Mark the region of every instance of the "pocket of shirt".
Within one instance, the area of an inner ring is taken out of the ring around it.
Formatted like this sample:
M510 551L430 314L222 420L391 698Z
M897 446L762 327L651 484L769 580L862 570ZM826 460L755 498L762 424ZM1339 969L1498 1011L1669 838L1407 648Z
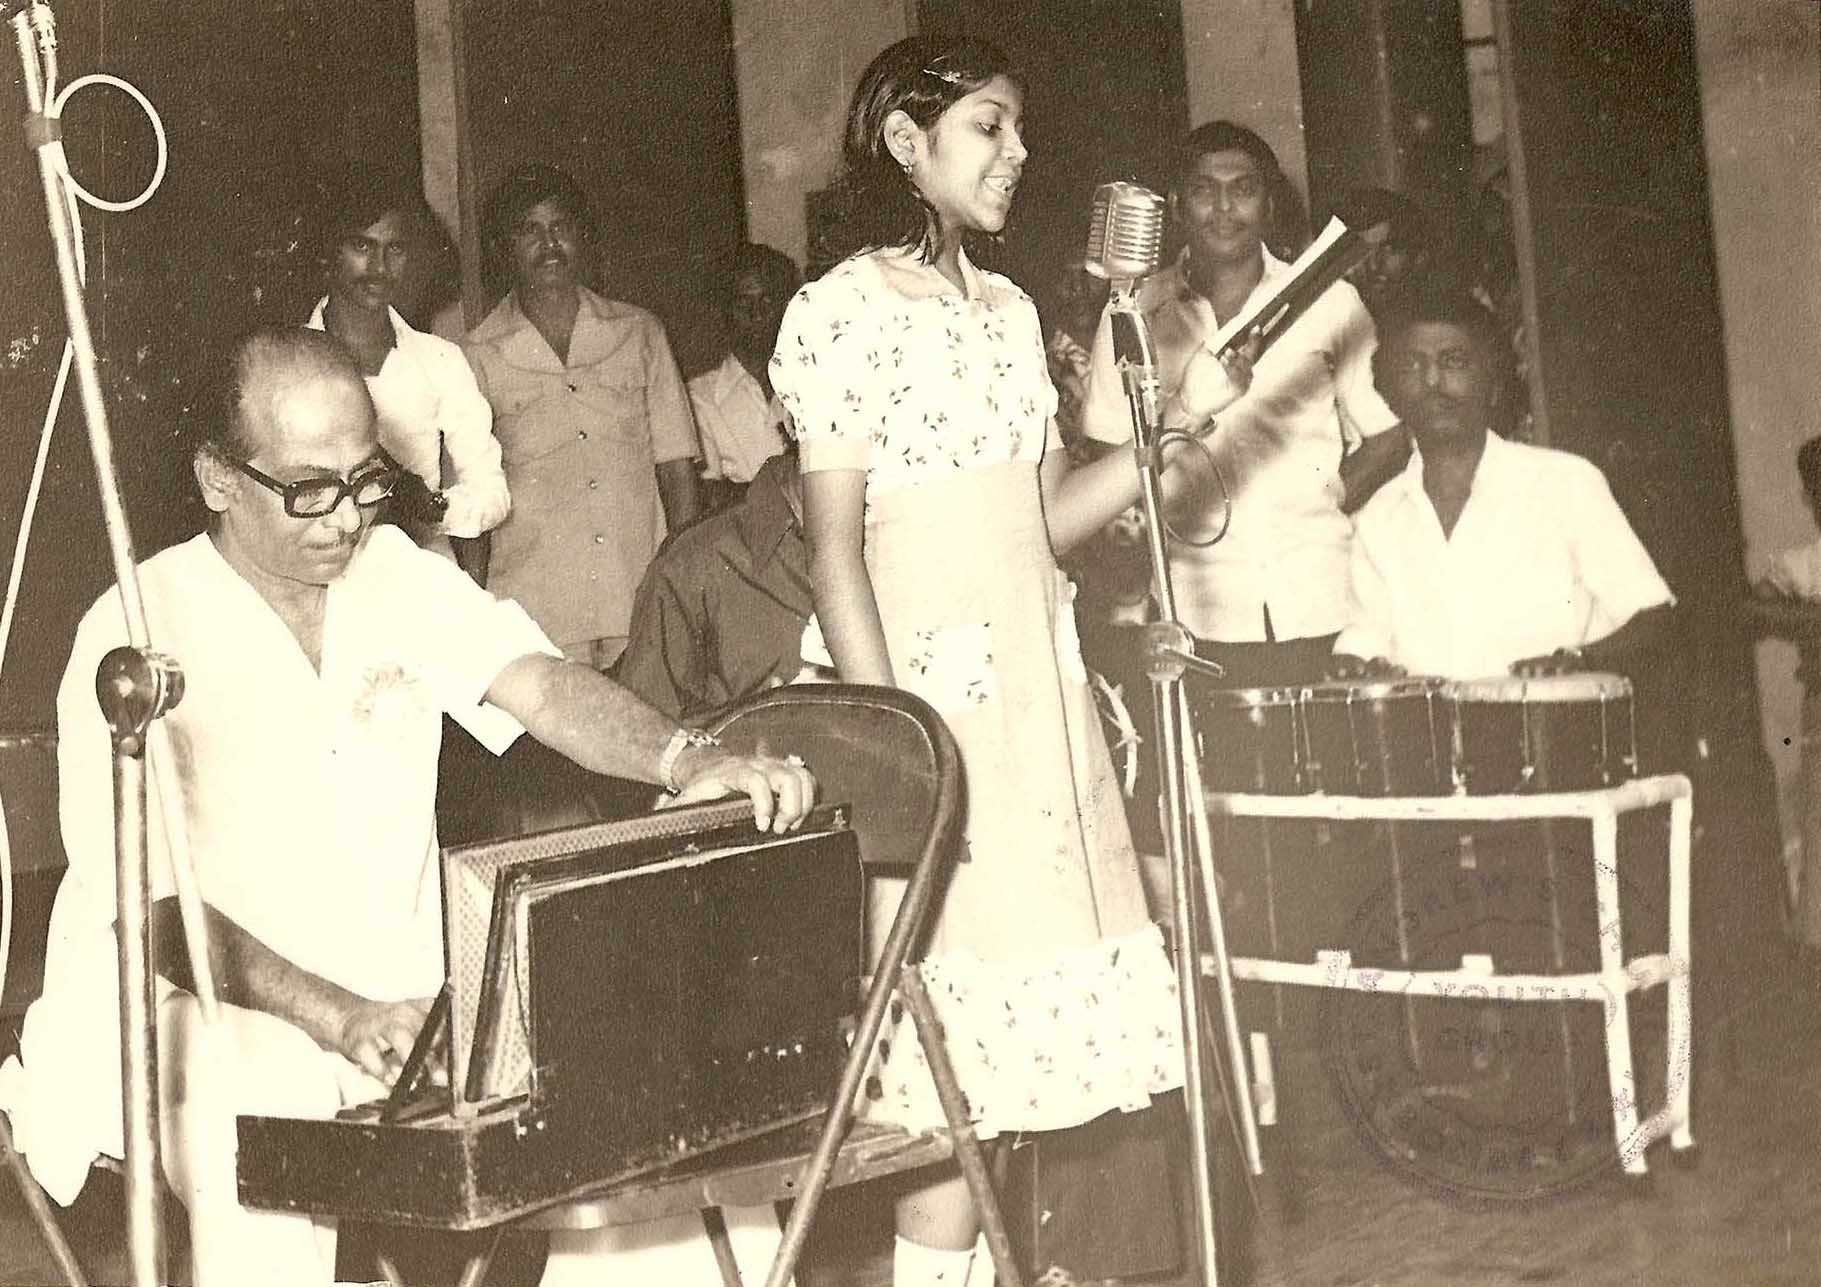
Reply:
M519 404L520 414L515 417L508 409L515 400L509 396L503 401L501 421L494 426L506 464L522 466L579 446L586 436L617 445L637 440L645 423L645 388L642 371L623 362L610 361L599 366L568 371L559 376L542 376L552 382Z
M570 373L575 393L600 422L603 431L614 437L631 437L646 425L646 373L642 364L618 354L602 362Z

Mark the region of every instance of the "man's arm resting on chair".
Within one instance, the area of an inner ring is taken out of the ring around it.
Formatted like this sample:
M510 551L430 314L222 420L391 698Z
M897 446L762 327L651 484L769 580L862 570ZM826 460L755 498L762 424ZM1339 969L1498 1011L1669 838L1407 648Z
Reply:
M389 1087L393 1083L410 1052L432 1004L432 998L384 1003L365 998L292 963L214 908L205 906L210 959L222 1002L271 1014L299 1028L324 1049L340 1054ZM177 901L168 897L155 903L151 912L157 971L179 987L194 990Z

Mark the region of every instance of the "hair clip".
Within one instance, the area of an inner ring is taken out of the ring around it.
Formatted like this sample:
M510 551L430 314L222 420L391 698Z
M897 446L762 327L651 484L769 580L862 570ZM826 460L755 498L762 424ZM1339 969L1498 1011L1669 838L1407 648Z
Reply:
M954 85L962 83L965 78L961 72L950 69L939 70L930 66L924 66L921 70L923 74L942 81L947 84Z

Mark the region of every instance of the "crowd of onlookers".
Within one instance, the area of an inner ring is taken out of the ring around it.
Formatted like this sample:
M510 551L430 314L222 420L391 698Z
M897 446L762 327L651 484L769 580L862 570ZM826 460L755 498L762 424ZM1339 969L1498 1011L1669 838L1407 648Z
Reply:
M420 543L450 555L486 588L520 602L569 656L614 674L672 714L698 719L773 684L834 674L813 614L791 419L772 390L768 364L785 308L803 280L795 261L769 245L741 245L719 275L717 361L683 378L660 319L641 307L600 296L595 216L585 191L560 168L532 163L510 173L483 208L487 279L505 292L458 346L412 326L397 311L410 286L449 286L449 239L413 184L358 178L328 193L314 219L326 290L311 317L358 355L379 411L381 442L422 486L405 490L392 512ZM1305 444L1332 451L1344 482L1339 508L1350 515L1409 458L1409 436L1366 386L1350 394L1342 363L1360 364L1371 351L1372 321L1441 279L1484 305L1505 341L1494 356L1494 429L1517 441L1527 438L1523 329L1507 197L1496 174L1468 202L1447 206L1378 188L1347 192L1330 211L1354 229L1375 228L1375 248L1348 276L1363 339L1351 357L1323 356L1342 378L1308 424L1335 423ZM1146 721L1139 628L1156 614L1145 522L1135 505L1066 558L1086 658L1097 679L1117 753L1135 763ZM1124 402L1114 381L1094 376L1109 288L1077 258L1035 287L1062 444L1077 463L1100 456L1124 438ZM1183 175L1222 149L1245 158L1260 186L1241 250L1288 262L1309 239L1304 204L1261 140L1237 126L1186 146L1187 167L1167 184L1179 257L1145 284L1153 313L1164 281L1191 300L1210 288L1194 275L1218 256L1197 242ZM1276 520L1241 503L1240 528L1225 545L1176 547L1174 576L1186 579L1191 619L1205 598L1234 600L1232 571ZM1340 582L1308 631L1294 630L1294 604L1243 628L1201 617L1188 623L1199 639L1274 646L1305 632L1325 645L1342 612ZM1237 436L1266 397L1250 396L1232 411ZM1183 334L1219 325L1182 306ZM1275 423L1254 426L1266 451L1281 445ZM1395 431L1362 455L1355 450L1386 426ZM1176 510L1190 540L1209 536ZM1229 495L1221 534L1235 528Z
M357 352L379 409L382 443L416 480L392 510L419 542L453 556L483 586L518 600L571 656L614 670L630 638L638 641L627 669L648 692L695 714L828 664L820 644L748 626L752 604L714 604L740 642L732 675L699 673L711 660L703 637L716 623L680 619L676 585L728 538L709 533L678 545L639 592L667 538L713 514L735 511L775 457L755 502L800 541L791 423L771 389L767 365L784 309L803 279L793 259L768 245L742 245L720 274L718 361L683 379L661 321L649 311L599 295L595 215L581 186L557 167L532 163L505 177L486 202L483 233L489 280L505 293L456 346L407 323L398 308L410 300L417 321L452 288L450 241L414 184L361 175L328 187L311 219L326 289L310 318ZM1383 225L1387 232L1349 280L1369 313L1380 313L1411 285L1445 273L1489 307L1507 338L1500 431L1524 438L1523 337L1506 199L1495 175L1469 207L1447 209L1380 188L1353 191L1332 210L1352 227ZM1097 454L1087 422L1092 356L1109 289L1076 259L1036 288L1063 444L1079 460ZM1140 624L1153 612L1144 525L1136 507L1074 553L1065 566L1078 587L1077 616L1104 668L1122 669L1097 646L1112 627ZM1287 261L1308 240L1303 204L1272 161L1264 169L1271 209L1256 238ZM799 593L776 595L809 618L806 572L793 548L786 578ZM1364 492L1346 496L1349 512L1364 502Z

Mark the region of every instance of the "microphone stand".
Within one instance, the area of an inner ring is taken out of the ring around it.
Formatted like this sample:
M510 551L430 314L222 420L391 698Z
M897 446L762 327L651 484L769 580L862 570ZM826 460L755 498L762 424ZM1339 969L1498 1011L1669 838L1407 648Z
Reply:
M1204 1086L1208 1055L1203 1026L1201 933L1195 895L1198 880L1205 904L1226 1044L1248 1167L1253 1175L1261 1174L1256 1129L1245 1087L1245 1060L1234 1007L1233 984L1203 803L1203 783L1190 709L1182 681L1186 671L1217 678L1223 669L1194 654L1192 637L1176 618L1175 598L1166 555L1161 489L1163 434L1159 426L1159 390L1151 338L1134 296L1134 280L1115 281L1110 312L1115 363L1122 375L1134 428L1133 440L1153 575L1161 616L1146 629L1147 674L1151 685L1163 807L1163 838L1171 876L1174 953L1185 1050L1185 1095L1190 1131L1198 1252L1206 1287L1217 1287L1213 1173Z
M155 1287L164 1281L157 1042L150 926L151 890L147 816L147 741L159 743L158 757L174 772L166 730L153 722L180 701L184 680L175 660L153 652L130 531L122 499L78 267L76 232L63 185L60 122L47 98L56 82L54 18L48 6L37 1L12 16L28 107L24 128L27 144L36 152L96 481L129 644L108 653L98 668L95 690L113 741L116 902L128 1246L133 1287ZM172 867L203 1016L213 1021L216 1010L198 894L182 845L174 845ZM160 774L159 784L167 806L180 801L173 781ZM171 831L182 836L182 816L167 819Z

